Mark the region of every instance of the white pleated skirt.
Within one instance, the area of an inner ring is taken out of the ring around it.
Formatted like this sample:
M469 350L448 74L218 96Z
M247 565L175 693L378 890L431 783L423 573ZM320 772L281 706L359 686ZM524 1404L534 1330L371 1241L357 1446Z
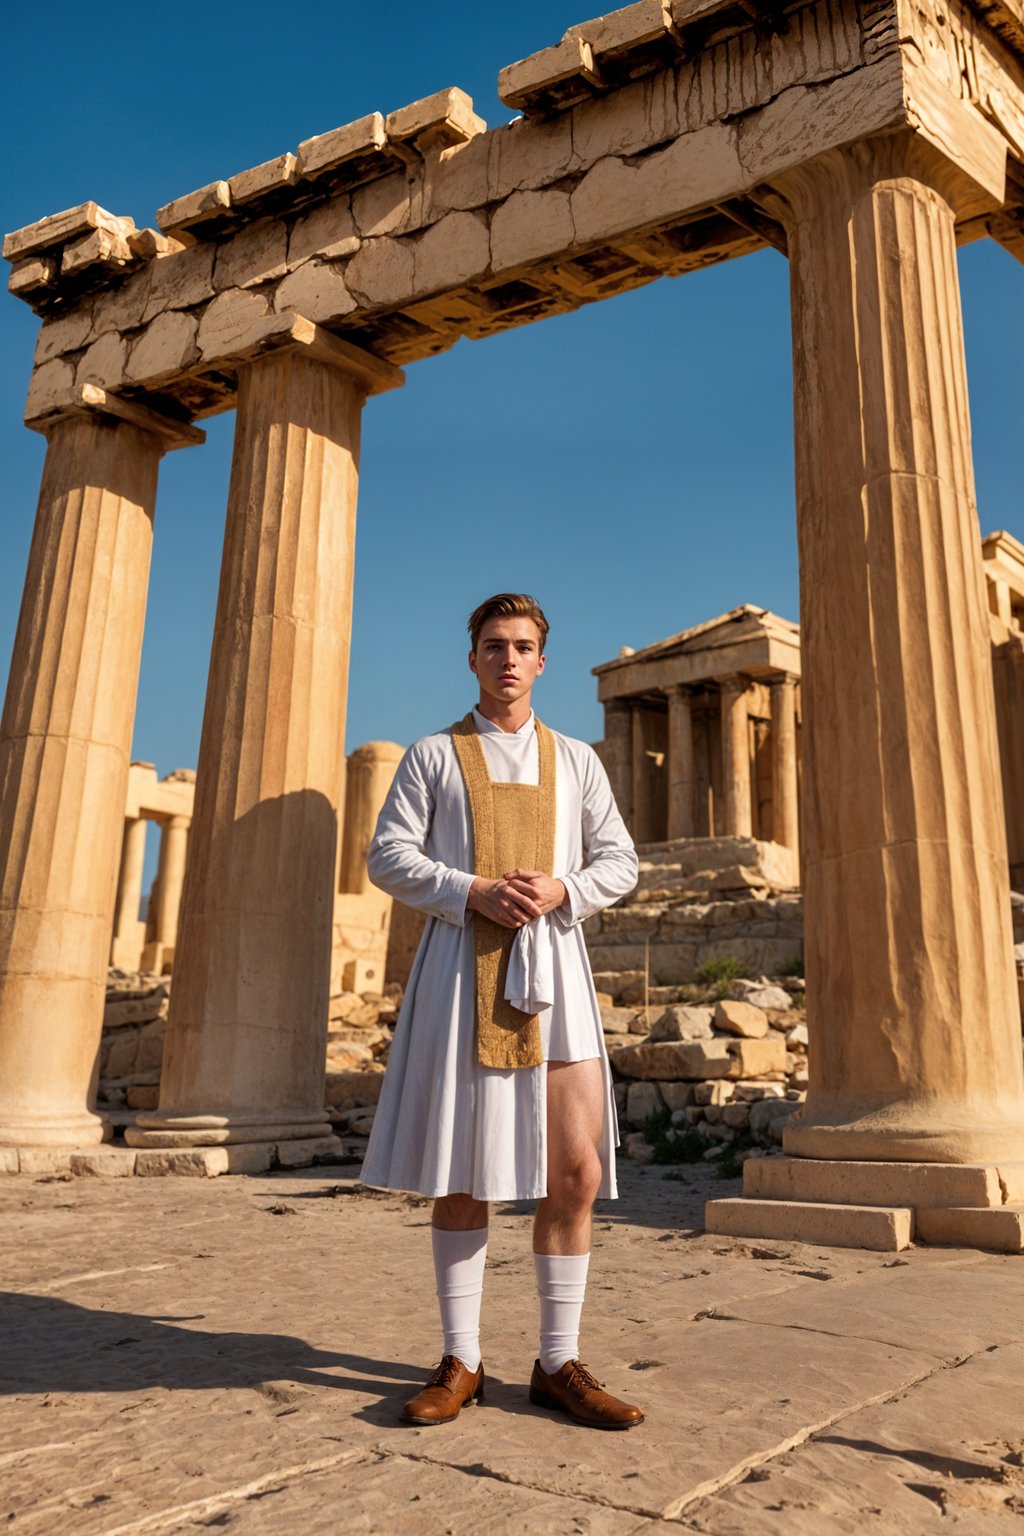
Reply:
M361 1175L366 1185L434 1197L463 1192L485 1202L544 1198L547 1192L546 1062L600 1059L605 1083L605 1112L599 1149L602 1165L601 1198L616 1198L615 1155L618 1133L611 1078L600 1015L581 928L553 925L554 1003L540 1014L544 1065L503 1071L480 1066L475 1053L475 959L472 920L461 928L432 917L421 940L391 1046L388 1065Z

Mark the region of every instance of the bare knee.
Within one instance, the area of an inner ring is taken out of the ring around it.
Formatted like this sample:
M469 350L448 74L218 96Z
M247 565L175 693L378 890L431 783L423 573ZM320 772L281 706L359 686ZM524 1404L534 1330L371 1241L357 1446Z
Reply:
M433 1208L432 1223L437 1229L450 1231L475 1230L488 1225L488 1205L465 1193L454 1193L435 1199Z
M571 1159L555 1167L548 1166L548 1197L563 1207L579 1211L589 1210L597 1197L601 1186L603 1172L600 1158L596 1149L583 1149Z

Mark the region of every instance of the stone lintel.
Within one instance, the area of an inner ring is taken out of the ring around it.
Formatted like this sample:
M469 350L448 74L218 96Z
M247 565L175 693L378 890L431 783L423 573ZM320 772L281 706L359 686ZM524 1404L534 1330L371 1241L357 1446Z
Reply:
M4 236L2 256L12 262L65 243L73 238L99 228L115 233L123 233L134 226L134 220L112 214L94 202L90 201L47 217Z
M973 104L958 99L932 71L917 64L911 55L905 62L905 87L907 116L910 127L944 159L954 173L957 184L950 199L960 220L967 220L988 214L997 214L1005 202L1007 181L1007 139Z
M223 222L231 207L231 197L228 181L218 180L173 200L158 210L156 220L159 229L166 234L174 235L181 231L188 231L199 225Z
M910 1208L740 1198L710 1200L705 1207L705 1227L709 1234L737 1237L755 1237L806 1242L836 1247L848 1247L887 1252L901 1251L910 1244L914 1214Z
M298 348L320 361L337 366L354 375L371 396L402 386L405 381L405 372L360 347L338 337L300 315L286 313L268 318L242 356L236 355L223 361L250 361L263 354L289 347Z
M113 394L92 382L75 386L43 414L25 421L30 428L46 433L60 421L81 412L93 412L113 416L152 433L162 440L167 450L184 447L200 445L206 441L205 432L189 423L163 414L149 407Z
M458 87L450 87L390 113L385 121L385 131L388 141L396 145L410 145L417 151L448 148L465 142L486 130L486 122L473 112L472 98Z
M749 1159L744 1166L744 1195L753 1198L873 1206L1000 1207L1004 1202L1000 1172L994 1165L851 1161L774 1157L765 1159Z

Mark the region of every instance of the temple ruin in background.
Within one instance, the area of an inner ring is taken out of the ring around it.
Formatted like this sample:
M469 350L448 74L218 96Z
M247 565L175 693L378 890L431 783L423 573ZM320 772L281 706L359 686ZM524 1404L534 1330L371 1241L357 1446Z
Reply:
M786 1157L746 1164L748 1199L710 1204L711 1229L895 1247L918 1235L1024 1249L1024 1086L989 629L974 488L956 243L987 237L1024 256L1024 6L1020 0L646 0L570 28L557 44L500 71L499 96L522 116L490 132L456 88L316 135L274 159L167 202L153 231L87 202L6 237L12 289L42 317L25 419L48 438L46 460L0 739L0 1153L12 1168L26 1148L98 1145L105 1131L92 1106L128 774L159 462L163 452L203 442L197 418L236 409L224 551L158 1104L127 1133L144 1171L196 1166L211 1149L235 1171L303 1160L325 1146L324 1053L333 938L361 414L368 398L402 385L402 369L449 347L772 245L790 260L801 613L801 856L811 1057L807 1101L785 1127Z

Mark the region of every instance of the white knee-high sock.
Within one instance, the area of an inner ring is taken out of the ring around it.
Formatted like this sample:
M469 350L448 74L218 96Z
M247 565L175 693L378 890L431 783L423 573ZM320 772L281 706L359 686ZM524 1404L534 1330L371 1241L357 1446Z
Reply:
M555 1372L567 1361L578 1358L578 1340L590 1255L547 1255L534 1253L540 1310L540 1347L539 1356L541 1369L550 1375Z
M447 1231L434 1227L432 1233L436 1286L444 1338L443 1353L457 1356L469 1371L477 1371L481 1358L479 1339L481 1306L488 1234L488 1227L466 1231Z

